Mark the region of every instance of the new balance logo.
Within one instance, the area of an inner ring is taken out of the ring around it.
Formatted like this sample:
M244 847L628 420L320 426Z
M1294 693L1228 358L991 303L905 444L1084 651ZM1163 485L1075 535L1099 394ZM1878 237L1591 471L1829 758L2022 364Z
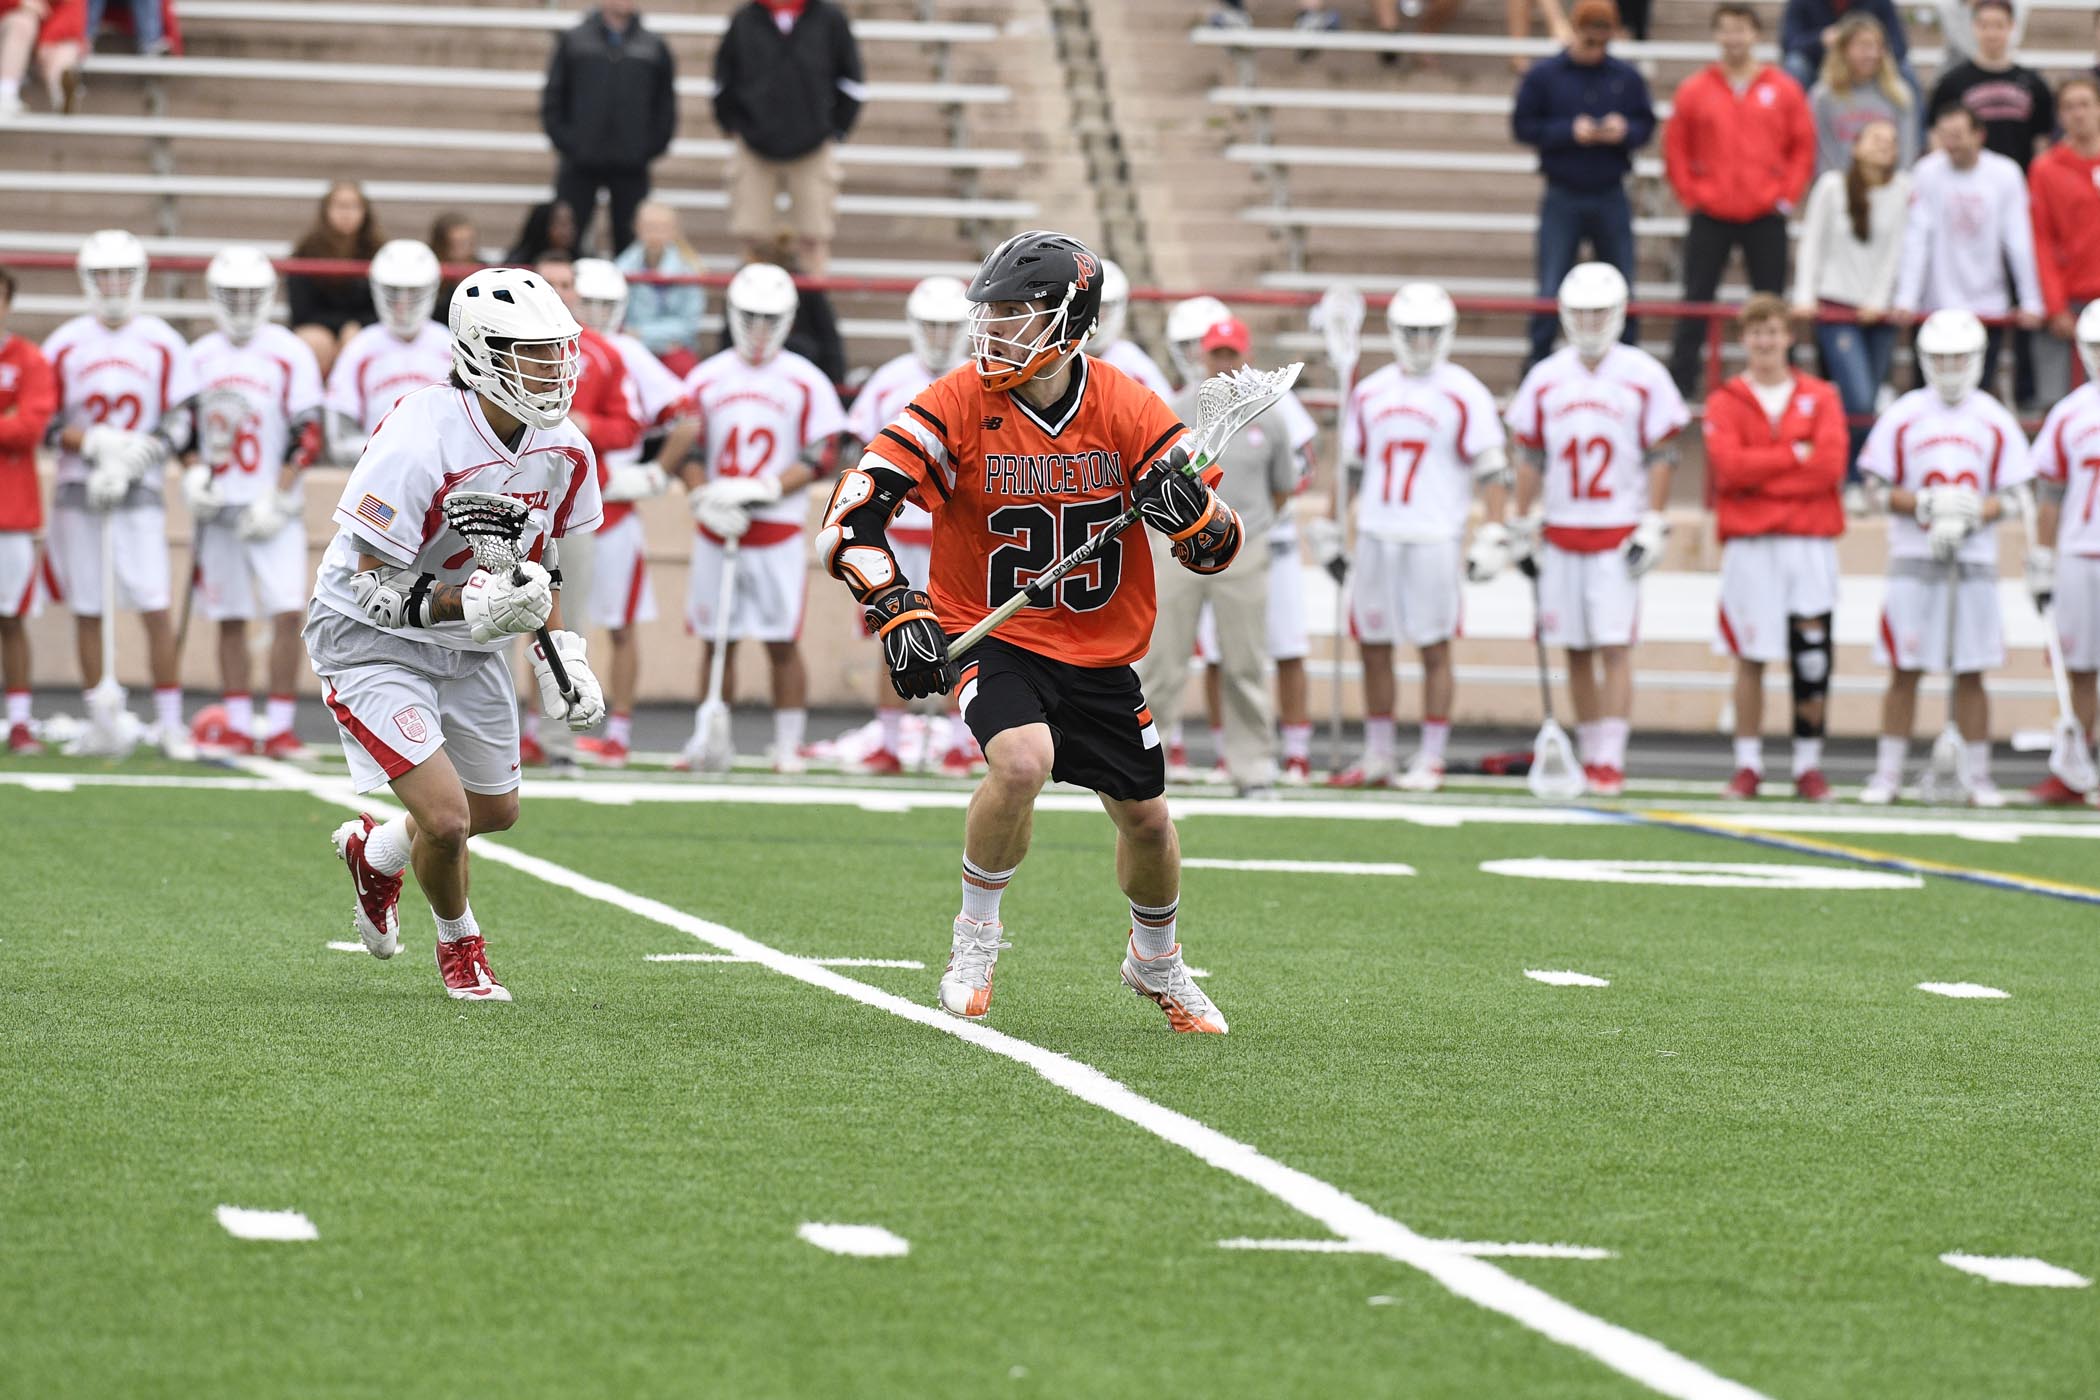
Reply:
M996 431L1000 429L1003 423L1003 416L994 415L983 417L981 424L982 431Z

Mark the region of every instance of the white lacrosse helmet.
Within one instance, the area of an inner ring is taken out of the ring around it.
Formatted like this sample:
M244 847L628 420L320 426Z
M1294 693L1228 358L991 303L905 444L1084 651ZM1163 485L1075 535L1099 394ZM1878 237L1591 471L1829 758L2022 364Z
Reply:
M1185 385L1202 379L1201 340L1210 327L1231 318L1231 312L1221 300L1210 296L1200 296L1177 302L1169 312L1167 323L1168 351L1177 373Z
M1970 311L1949 308L1931 313L1917 333L1914 349L1926 381L1948 407L1960 405L1981 383L1988 336L1980 320Z
M414 340L431 316L440 284L440 265L436 255L426 244L410 239L395 239L383 245L370 262L369 279L374 306L382 323L401 340Z
M1457 312L1451 297L1438 285L1417 282L1405 284L1398 289L1387 306L1387 326L1396 359L1404 375L1419 377L1429 374L1446 359L1455 335Z
M966 286L958 277L936 276L920 280L907 298L905 313L912 350L923 366L937 374L945 373L963 360L965 329L970 310Z
M1122 338L1128 307L1130 289L1127 276L1118 263L1111 259L1102 259L1102 299L1092 342L1105 350Z
M461 382L533 428L550 429L564 421L570 410L581 368L580 327L560 297L536 272L518 268L487 268L473 274L456 288L449 310L454 372Z
M2088 304L2078 318L2074 334L2080 356L2089 382L2100 382L2100 300Z
M727 289L727 317L732 343L739 354L753 365L765 364L785 347L800 301L790 273L774 264L752 263L737 271Z
M1563 333L1582 359L1593 363L1602 359L1623 332L1630 291L1624 277L1614 266L1597 261L1575 265L1563 280L1558 291L1559 315Z
M223 249L211 259L204 277L215 323L231 342L248 342L268 317L278 278L269 260L254 247L236 246Z
M120 327L138 314L144 295L147 270L147 255L139 239L123 229L104 229L91 234L83 243L75 264L92 315L108 327Z
M582 258L574 261L572 267L578 319L588 328L601 334L611 334L621 329L628 301L628 285L623 273L612 261L596 258Z

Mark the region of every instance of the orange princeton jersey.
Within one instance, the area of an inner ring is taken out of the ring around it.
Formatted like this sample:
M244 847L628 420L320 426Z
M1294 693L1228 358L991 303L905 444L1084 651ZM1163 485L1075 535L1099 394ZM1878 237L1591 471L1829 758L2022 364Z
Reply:
M1031 408L1018 395L986 389L973 366L961 366L924 388L872 442L869 450L914 481L912 498L933 513L930 600L945 630L960 634L1127 510L1136 477L1185 435L1185 426L1157 394L1106 363L1081 355L1073 361L1080 388L1050 417ZM1156 609L1150 542L1142 525L1133 525L1094 560L1060 580L1050 606L1028 605L998 631L1001 639L1054 659L1092 668L1132 663L1148 648Z

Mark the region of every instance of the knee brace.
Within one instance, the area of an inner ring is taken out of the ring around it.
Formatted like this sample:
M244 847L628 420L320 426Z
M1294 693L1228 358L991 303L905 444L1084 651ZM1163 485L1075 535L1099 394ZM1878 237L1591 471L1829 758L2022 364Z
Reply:
M1825 728L1824 716L1819 713L1812 720L1804 713L1811 702L1824 702L1829 692L1832 666L1831 614L1814 617L1790 619L1789 632L1789 658L1794 706L1794 736L1798 738L1821 738Z

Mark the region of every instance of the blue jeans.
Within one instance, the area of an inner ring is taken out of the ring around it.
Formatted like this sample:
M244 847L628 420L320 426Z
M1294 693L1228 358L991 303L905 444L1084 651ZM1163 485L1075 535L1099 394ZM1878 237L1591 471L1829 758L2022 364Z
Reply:
M131 13L139 53L155 52L165 43L160 0L122 0ZM90 48L99 31L108 0L88 0L86 27L87 38Z
M1888 381L1897 328L1885 321L1868 326L1854 323L1818 324L1816 333L1825 368L1837 389L1848 417L1872 416L1880 387ZM1848 425L1850 444L1847 466L1847 481L1858 479L1856 460L1869 431L1869 424Z
M1536 256L1538 297L1556 298L1562 280L1577 261L1577 250L1587 241L1594 259L1615 266L1632 285L1634 273L1634 241L1630 201L1622 184L1590 193L1548 183L1540 206ZM1556 316L1542 313L1532 315L1529 330L1531 349L1526 368L1550 354L1559 328ZM1626 344L1636 343L1636 323L1629 317L1622 339Z

